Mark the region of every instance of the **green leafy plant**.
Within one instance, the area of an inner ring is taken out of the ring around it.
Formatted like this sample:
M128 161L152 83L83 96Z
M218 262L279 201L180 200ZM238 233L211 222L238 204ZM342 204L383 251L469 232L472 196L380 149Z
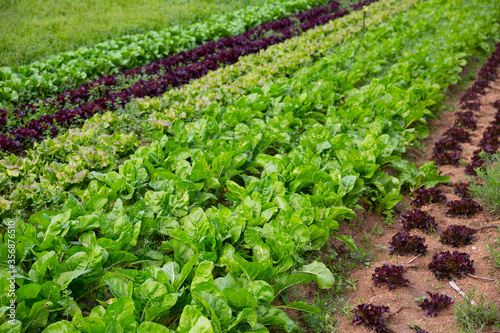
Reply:
M486 247L489 252L491 257L494 264L497 268L500 268L500 247L499 249L500 243L500 235L498 235L496 241L496 246L494 242L492 243L488 238L488 242Z
M486 164L481 168L476 169L477 176L473 177L469 186L472 196L478 200L490 213L498 215L500 214L500 154L496 154L492 155L485 155L482 157L486 160Z
M1 163L5 183L13 182L25 171L26 176L9 196L2 223L16 225L17 327L50 332L114 328L125 331L174 330L188 332L203 327L206 331L265 332L271 329L294 330L296 325L281 309L288 308L319 314L318 307L298 301L278 306L273 301L291 286L314 282L321 290L335 287L333 269L320 261L306 262L304 256L323 247L332 235L342 241L360 258L367 258L349 235L338 235L340 223L355 216L354 210L362 198L383 209L392 209L404 190L424 184L429 187L446 180L431 163L419 168L401 158L408 144L427 134L425 123L442 98L441 89L457 80L460 69L473 52L490 38L496 39L498 6L468 1L431 0L422 2L368 30L365 39L367 54L365 70L355 61L349 76L351 81L345 84L347 60L357 44L351 38L334 53L286 78L286 71L273 82L257 75L263 84L245 83L245 91L235 94L211 92L210 106L196 110L189 105L177 110L187 114L182 120L172 115L170 126L159 126L152 142L112 159L109 166L73 170L80 160L101 161L103 156L84 146L78 155L73 154L76 148L54 145L47 155L71 156L64 164L53 158L48 171L43 163L29 163L36 155ZM60 191L62 199L45 210L38 194L42 185ZM175 109L179 104L156 100L147 102L158 108L151 115L152 119ZM64 169L76 179L84 172L86 178L67 184L59 169ZM0 278L1 295L6 294L8 272L2 268ZM362 73L371 73L374 79L362 87L353 88L363 77ZM405 45L409 31L422 37ZM8 243L1 237L0 254L8 253ZM22 211L23 203L34 205ZM193 91L191 98L202 98ZM408 47L399 53L401 44ZM386 61L392 65L381 69ZM59 176L59 182L48 181Z
M283 53L281 46L269 49L254 56L245 57L244 61L240 61L237 69L229 66L210 75L194 84L188 85L183 89L169 91L170 102L166 104L157 100L152 100L139 104L130 102L125 109L112 113L108 112L103 115L96 115L83 126L82 130L71 130L65 134L54 139L49 139L41 143L28 153L27 159L11 155L5 160L9 166L13 166L15 170L1 170L0 182L4 185L2 189L7 211L31 205L42 205L46 208L50 207L51 200L47 193L58 193L68 186L78 186L86 179L80 176L75 183L65 185L64 181L48 179L43 171L53 169L56 165L61 168L60 164L78 164L78 172L84 175L91 171L116 170L117 165L114 161L127 157L134 151L138 140L146 144L170 132L173 124L178 118L192 118L194 110L207 107L212 111L215 103L223 105L235 100L242 92L233 90L235 84L247 94L252 92L248 87L254 84L255 75L278 76L283 77L286 73L311 64L310 58L319 47L331 53L330 46L340 43L341 39L337 34L339 30L354 33L343 26L351 21L343 22L328 24L327 28L289 40L284 46L295 50L290 53ZM376 3L374 9L377 13L373 22L381 22L401 7L394 8L390 3ZM227 91L224 101L217 100L217 91ZM270 67L265 64L275 63L277 59L281 62L277 67ZM236 82L232 79L236 76L241 78ZM202 88L209 84L210 89ZM220 89L219 84L223 84L224 88ZM199 104L208 100L208 104ZM60 178L69 178L62 174ZM180 100L185 101L177 105Z
M455 303L455 318L459 327L463 333L474 333L483 331L483 329L489 325L495 325L500 326L500 317L498 309L495 303L486 301L486 295L481 294L477 296L476 304L471 304L469 300L472 300L476 295L476 290L475 287L467 294L467 298L461 301Z

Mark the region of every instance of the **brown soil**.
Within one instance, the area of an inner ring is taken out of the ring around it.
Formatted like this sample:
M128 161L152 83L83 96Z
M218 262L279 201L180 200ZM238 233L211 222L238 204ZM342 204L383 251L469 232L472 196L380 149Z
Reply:
M495 268L486 247L488 240L494 242L498 233L494 228L485 229L476 234L476 243L457 249L439 243L439 234L452 224L465 225L476 228L492 224L500 224L500 219L483 212L469 219L450 218L445 215L446 209L444 203L424 205L421 209L434 216L438 224L437 231L428 235L419 230L412 230L411 233L425 238L428 246L428 254L408 263L415 256L390 256L388 248L392 236L402 228L396 223L391 227L386 226L382 228L384 234L380 236L372 235L370 239L371 243L369 250L374 254L372 267L360 267L352 272L352 277L358 281L357 290L348 293L349 305L354 307L362 302L390 306L390 315L386 316L389 327L395 332L415 332L408 327L411 322L429 332L435 333L444 332L458 332L453 313L453 305L440 312L436 318L426 318L415 299L426 296L426 292L437 292L452 296L458 301L462 301L462 297L450 286L447 280L437 280L428 268L433 253L444 251L459 251L469 253L476 269L475 275L496 279L492 282L468 277L454 281L463 291L469 292L473 287L477 287L477 294L486 294L488 301L495 301L500 309L500 270ZM461 158L469 162L474 150L478 149L478 144L485 128L489 126L496 112L492 104L500 98L500 79L492 83L486 94L480 98L481 110L475 114L479 129L471 132L473 142L462 144ZM389 292L387 286L375 287L371 277L375 268L387 263L407 267L405 274L410 283L409 287L401 287ZM458 100L453 111L444 112L442 118L431 122L431 132L428 138L424 140L424 152L416 152L421 162L431 159L433 145L455 121L454 112L459 110ZM352 235L356 242L360 245L366 232L370 232L375 225L383 226L384 220L379 216L362 212L351 225L344 225L340 232ZM437 186L447 197L448 201L461 199L453 193L453 184L466 181L465 166L456 167L447 165L440 167L441 173L450 177L452 182ZM373 332L372 330L359 326L353 326L348 318L342 316L336 328L338 332ZM486 333L495 332L490 328L482 331ZM411 198L405 199L407 204Z

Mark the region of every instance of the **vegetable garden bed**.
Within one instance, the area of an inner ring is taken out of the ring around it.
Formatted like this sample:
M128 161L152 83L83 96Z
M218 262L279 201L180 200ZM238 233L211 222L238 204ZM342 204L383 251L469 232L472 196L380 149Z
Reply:
M401 245L405 244L404 239L393 235L402 228L397 219L389 223L375 214L360 213L352 226L355 230L344 227L344 231L356 235L355 240L360 244L364 236L372 262L371 267L362 267L352 272L352 278L357 280L357 291L348 292L346 296L350 298L349 305L356 307L360 302L389 307L390 316L385 315L383 319L388 328L397 332L411 331L410 327L415 325L428 332L457 332L461 329L456 320L454 306L446 306L436 313L437 317L425 315L418 305L433 299L425 293L440 293L452 298L453 302L468 302L447 282L451 277L463 292L467 294L474 290L476 296L473 300L477 302L480 295L488 295L486 301L493 301L500 308L500 298L496 297L500 278L500 268L494 264L492 251L499 251L500 247L498 243L500 229L491 226L500 225L500 219L483 211L469 210L465 219L458 215L448 213L449 209L447 202L459 202L463 197L475 203L470 207L475 207L479 205L466 188L465 180L470 169L466 163L462 162L459 167L448 165L440 166L441 173L450 177L449 183L439 185L430 192L435 200L425 200L430 194L423 194L421 190L405 201L404 205L416 206L427 212L438 222L434 231L429 234L422 230L414 230L409 233L415 237L424 238L425 252L410 252L405 256L392 254L393 248L397 248L394 239ZM468 95L487 74L490 79L487 88L482 90L474 99L478 106L471 114L478 126L467 130L470 136L470 142L465 144L459 156L465 161L473 161L476 155L475 150L480 149L484 135L491 126L495 126L496 116L500 111L495 107L495 102L500 98L499 71L498 61L492 59L500 59L500 44L496 51L476 74L477 78L455 103L453 112L467 112L470 102L463 97ZM370 274L385 263L393 265L403 265L406 277L409 281L408 286L391 291L387 288L376 288ZM435 128L426 140L425 155L432 158L433 149L448 135L448 128L457 124L451 112L445 111L442 118L432 122ZM481 324L473 330L466 331L496 332L500 324L500 316L496 318L497 324L494 328L491 322L480 330ZM336 327L341 331L352 329L352 324L342 317L341 324ZM357 326L355 332L373 332L373 329ZM370 243L366 242L367 236L376 229L376 235L371 235ZM373 327L384 327L375 323ZM461 113L456 113L457 118L461 117ZM454 261L461 264L454 266ZM443 305L448 301L443 298ZM423 305L424 309L430 305Z
M9 153L18 153L44 138L56 136L61 129L80 123L98 113L123 107L134 98L159 96L169 89L179 87L203 76L209 71L215 70L222 66L234 64L241 57L258 52L272 45L280 43L310 29L346 15L348 11L340 8L340 2L331 2L326 6L320 7L276 21L262 24L240 35L221 39L204 44L187 52L181 52L170 57L133 69L126 70L118 74L105 76L93 82L88 82L74 90L70 90L49 99L39 100L32 104L21 104L7 110L0 110L0 125L3 133L0 133L0 150ZM354 9L369 3L373 0L366 0L351 7Z
M4 225L15 227L15 260L9 268L16 268L16 322L1 324L0 329L31 332L107 332L244 332L295 331L298 324L286 314L293 309L315 314L321 310L305 302L287 300L285 294L290 287L314 282L319 289L330 289L336 282L331 270L320 260L311 261L306 258L335 239L347 245L353 253L364 254L343 226L363 206L388 215L407 193L423 187L430 188L449 181L447 165L458 159L448 154L458 140L464 148L477 142L462 125L475 126L466 114L458 115L457 126L447 132L448 139L435 146L444 176L431 160L418 168L403 158L404 152L429 134L428 122L441 109L445 88L459 81L462 68L476 52L488 52L498 39L500 7L480 0L386 1L374 4L368 8L381 10L367 20L362 53L351 66L351 58L358 46L362 13L355 13L248 57L234 58L234 66L220 68L203 78L160 96L128 104L125 109L94 116L84 129L42 142L21 158L11 155L0 161L4 197L0 198L0 207ZM424 275L430 279L455 277L467 279L485 268L461 249L446 253L450 246L427 240L445 225L426 209L430 204L451 216L472 217L483 214L472 198L447 205L437 191L419 191L419 198L402 218L405 230L422 238L401 234L390 241L395 251L423 254L436 253ZM422 275L396 258L374 272L378 290L390 289L410 296ZM354 322L384 331L385 307L359 306ZM419 310L423 318L441 316L452 301L433 292ZM151 140L139 143L137 135L105 128L126 125L145 133L152 129L148 123L126 124L141 113L155 124ZM487 153L495 146L496 127L487 130L479 145ZM459 238L443 235L443 242L469 247L470 235L465 228ZM465 100L467 108L482 108L470 98L488 89L479 81ZM2 267L0 285L8 295L9 271ZM289 29L293 21L281 20L272 29ZM5 256L10 249L7 231L0 252ZM322 21L324 8L308 13ZM254 41L233 39L224 40L247 46ZM216 55L230 56L232 51L219 50ZM93 142L80 146L75 137ZM432 246L422 247L423 237ZM324 47L315 50L320 40ZM2 304L10 300L3 295Z
M172 125L178 118L195 118L199 117L195 110L210 107L210 104L219 103L225 105L232 103L245 91L245 95L250 94L250 89L255 83L255 78L270 77L283 77L288 73L303 67L310 66L317 57L313 51L323 54L330 54L336 50L331 48L356 31L354 23L359 21L349 15L324 26L310 31L301 36L291 39L284 43L283 47L294 50L284 54L281 46L271 47L259 54L245 57L235 66L224 67L180 89L170 90L164 98L167 103L157 100L138 105L133 104L118 114L108 112L102 116L97 115L87 121L82 131L72 129L64 135L44 141L31 150L27 152L27 158L20 158L13 155L1 160L3 189L1 194L8 200L3 202L8 211L20 206L49 207L60 202L62 198L49 193L64 193L64 190L81 186L88 180L90 171L117 170L119 159L131 156L140 139L143 144L163 133L171 132ZM375 3L373 9L377 14L373 19L374 24L379 24L392 14L408 7L415 1L409 1L404 6L394 7L393 1L386 3ZM218 92L222 90L226 91L224 98ZM161 104L164 110L157 112ZM57 170L55 179L52 170ZM369 18L366 23L373 21Z

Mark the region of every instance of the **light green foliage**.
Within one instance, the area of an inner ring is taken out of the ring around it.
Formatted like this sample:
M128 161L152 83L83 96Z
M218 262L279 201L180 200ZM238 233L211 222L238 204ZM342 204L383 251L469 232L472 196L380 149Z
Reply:
M495 241L495 239L492 241L488 240L487 249L489 252L492 260L495 266L499 269L500 269L500 227L498 230L499 234L497 236Z
M493 301L487 302L488 296L481 294L476 297L476 291L474 287L467 295L467 299L463 299L462 301L455 303L455 318L461 333L475 333L482 332L487 325L496 325L500 328L500 312L496 305ZM474 300L477 304L473 305L468 300Z
M500 154L497 154L489 156L486 154L482 157L487 161L483 167L476 169L477 176L472 178L472 181L470 185L470 189L474 198L475 198L492 214L500 215Z

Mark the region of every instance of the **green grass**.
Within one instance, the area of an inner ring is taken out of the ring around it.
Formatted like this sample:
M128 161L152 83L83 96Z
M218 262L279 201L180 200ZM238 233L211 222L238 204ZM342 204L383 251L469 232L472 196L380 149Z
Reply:
M239 9L252 4L264 3L269 0L114 0L1 0L0 5L0 66L22 65L59 52L66 51L82 46L92 46L97 43L127 34L143 33L152 30L159 30L167 26L188 24L201 20L210 15Z
M500 227L499 229L499 233L495 243L494 239L492 243L488 238L487 249L491 256L491 258L496 268L500 269Z
M490 325L494 325L495 328L498 328L500 324L500 313L494 302L487 302L484 300L488 297L482 294L476 297L477 305L473 305L467 300L455 303L455 315L456 321L461 333L475 333L482 332L484 328ZM467 299L473 299L476 291L474 287L467 295Z
M496 154L491 156L484 155L483 157L486 161L484 167L476 169L477 176L473 178L470 186L469 187L472 193L473 197L477 199L491 214L500 215L500 154Z

